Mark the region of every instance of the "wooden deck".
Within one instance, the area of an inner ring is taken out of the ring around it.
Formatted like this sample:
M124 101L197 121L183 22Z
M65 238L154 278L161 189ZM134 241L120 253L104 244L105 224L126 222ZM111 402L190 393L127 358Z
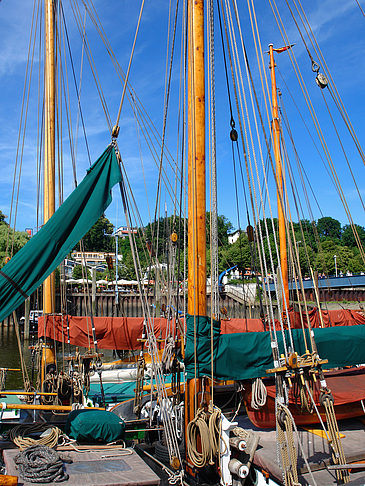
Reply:
M134 450L131 454L125 455L125 451L117 450L99 450L90 452L80 453L75 451L61 452L60 455L71 459L73 462L69 464L64 464L64 468L69 475L69 479L59 484L67 486L135 486L160 485L160 479L138 455ZM14 461L14 457L19 453L19 449L8 449L3 451L3 455L6 468L7 475L19 476ZM19 486L31 486L36 483L25 482L19 477ZM53 485L56 483L41 483L45 485Z
M315 480L318 486L329 486L338 484L335 477L334 471L330 471L326 468L331 462L331 456L327 440L319 436L298 427L299 438ZM254 466L269 472L275 481L282 482L282 474L279 462L279 452L277 442L276 431L269 429L259 429L252 425L248 418L243 418L239 420L239 426L247 430L251 430L260 435L259 445L253 459ZM359 420L348 420L340 421L339 426L340 432L346 436L342 439L342 443L347 463L359 461L365 461L365 425ZM300 475L299 480L301 485L312 485L313 482L304 461L303 455L299 447L299 443L296 443L296 448L298 452L298 467ZM363 471L353 472L349 475L351 481L361 480L358 484L365 485L365 463Z

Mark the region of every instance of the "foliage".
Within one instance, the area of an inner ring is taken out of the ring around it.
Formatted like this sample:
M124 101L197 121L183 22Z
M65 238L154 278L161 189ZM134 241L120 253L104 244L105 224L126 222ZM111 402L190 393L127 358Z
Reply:
M223 215L218 215L217 218L218 248L219 247L228 245L228 236L233 230L233 226L231 222ZM210 225L211 213L207 211L206 216L206 237L207 245L209 245L210 239Z
M75 265L75 266L72 273L72 277L75 279L87 278L86 277L86 270L84 266L84 269L82 265ZM87 268L88 274L88 278L90 278L90 272Z
M331 217L323 217L317 220L317 229L319 237L328 237L334 239L340 239L341 235L341 223L337 220Z
M298 253L300 265L303 276L310 276L310 269L328 275L335 275L335 254L338 274L349 272L358 273L365 271L365 267L351 225L342 226L338 220L328 216L320 218L317 222L304 219L298 222L289 223L288 242L288 256ZM184 253L184 232L187 227L187 219L178 217L168 216L139 229L135 239L139 262L142 268L142 274L154 262L156 255L160 264L169 261L172 251L176 252L176 262L179 266L179 278L183 279L184 263L186 259ZM248 267L260 272L259 257L255 242L249 242L246 234L243 230L236 242L232 244L228 244L228 235L234 230L231 223L224 215L218 215L218 243L219 273L235 265L242 274ZM106 217L102 216L89 231L83 239L85 251L98 251L113 252L115 247L114 238L104 235L113 233L113 226ZM278 221L275 217L273 220L259 221L264 240L263 245L269 273L271 270L271 258L276 269L278 262L274 233L278 245ZM128 237L117 240L122 260L118 264L118 279L136 279L133 258ZM5 220L5 216L0 210L0 266L4 263L9 228ZM30 239L25 232L14 232L14 254ZM210 212L206 216L207 252L207 272L210 276ZM365 247L365 230L363 226L355 225L356 230L363 247ZM98 279L115 279L115 269L98 274ZM81 266L77 265L73 273L73 278L82 278ZM171 233L177 233L176 244L171 241ZM186 248L188 243L186 236Z
M357 247L357 244L355 236L353 229L351 225L345 225L342 230L342 234L341 241L343 245L350 247ZM364 248L365 248L365 231L364 227L354 224L358 236Z
M5 257L9 255L9 257L12 249L13 254L17 253L26 243L30 238L26 232L22 232L14 231L14 233L11 229L9 234L9 225L3 221L0 224L0 268L5 264ZM8 252L6 252L7 246L8 244ZM0 210L0 219L2 214Z
M113 237L107 236L113 233L113 226L107 218L103 214L83 238L84 251L92 251L109 252L113 251L114 245Z

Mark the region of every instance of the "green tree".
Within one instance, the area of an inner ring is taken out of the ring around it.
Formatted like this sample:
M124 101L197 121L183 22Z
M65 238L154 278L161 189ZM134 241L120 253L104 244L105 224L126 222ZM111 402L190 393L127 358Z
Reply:
M345 225L342 230L342 233L341 242L344 246L353 247L358 247L355 237L353 229L351 225ZM364 248L365 246L365 230L362 226L355 224L355 229L356 227L357 234Z
M237 265L239 271L244 271L244 269L251 266L251 256L248 238L245 233L241 233L239 237L236 242L221 249L220 254L220 258L219 271L225 270L235 265Z
M5 221L6 215L3 214L1 210L0 211L0 223L5 223L6 225Z
M84 237L83 242L85 251L93 251L108 252L113 251L114 245L113 238L105 235L113 233L113 226L107 218L103 214Z
M5 222L1 222L0 225L0 266L3 266L5 262L5 257L9 256L9 248L13 250L13 254L17 253L27 242L30 238L26 232L17 232L19 231L12 232L11 230L9 235L9 226ZM7 256L6 251L8 240L9 242L8 254Z
M75 279L87 278L85 277L88 276L88 278L91 278L90 272L89 270L82 267L82 265L75 265L75 266L72 273L72 277ZM86 271L88 272L86 275Z
M218 247L228 245L228 236L233 230L233 226L229 219L222 215L218 215L217 218ZM206 212L206 235L207 245L209 245L210 239L210 212Z
M341 223L337 220L331 217L323 217L317 220L317 230L320 237L340 239L341 235Z

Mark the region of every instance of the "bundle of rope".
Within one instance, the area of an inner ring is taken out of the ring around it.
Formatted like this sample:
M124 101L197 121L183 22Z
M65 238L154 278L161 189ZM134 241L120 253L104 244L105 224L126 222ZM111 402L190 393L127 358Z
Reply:
M195 417L188 425L186 433L187 448L188 456L193 465L200 468L208 464L214 464L214 460L219 453L219 443L221 432L221 411L215 407L212 411L206 412L202 409L198 409ZM200 445L201 453L198 449L198 436L200 440Z
M297 462L298 458L294 440L293 429L293 419L291 415L287 413L286 407L278 405L276 414L277 416L277 438L282 460L283 476L285 486L300 486L298 479Z
M15 458L15 462L19 471L20 476L26 481L38 483L60 482L63 481L68 480L69 476L63 469L63 462L71 462L70 460L62 459L58 453L49 447L42 445L33 445L18 454Z
M340 436L338 425L335 414L333 397L329 389L322 389L320 393L320 402L325 409L326 418L328 430L328 434L332 451L332 456L333 464L337 465L342 464L346 464L346 460ZM344 483L348 483L350 479L349 471L345 469L343 470L336 470L336 475L338 480Z
M62 433L60 429L56 427L51 427L47 424L33 423L35 424L22 424L17 426L13 428L9 431L9 439L22 450L34 445L47 446L51 448L55 447L58 443L59 438ZM38 440L30 435L39 435L43 433L49 429L49 433L39 437Z
M267 390L261 378L256 378L256 379L252 381L252 390L251 407L256 410L258 410L263 407L266 403L267 395Z

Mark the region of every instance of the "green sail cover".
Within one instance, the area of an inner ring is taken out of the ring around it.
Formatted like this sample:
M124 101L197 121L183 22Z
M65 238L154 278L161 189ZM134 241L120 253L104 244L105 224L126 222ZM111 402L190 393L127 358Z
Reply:
M121 181L121 172L116 157L114 148L110 145L95 163L91 166L83 180L36 235L0 270L0 323L14 310L49 276L104 212L111 202L111 190L114 185Z
M224 334L220 335L220 323L213 320L213 346L214 374L215 378L223 380L242 380L266 376L266 370L274 367L269 332L255 332ZM314 337L318 350L319 356L323 359L328 359L328 363L324 368L334 368L365 363L365 326L360 324L355 326L340 326L314 329ZM185 354L185 365L188 379L211 375L211 319L204 316L187 316L187 330ZM305 353L302 330L295 328L292 332L295 351L301 354ZM277 335L280 354L285 352L281 331ZM289 340L289 331L285 331L285 338L288 346ZM309 342L309 335L307 329L307 342Z

